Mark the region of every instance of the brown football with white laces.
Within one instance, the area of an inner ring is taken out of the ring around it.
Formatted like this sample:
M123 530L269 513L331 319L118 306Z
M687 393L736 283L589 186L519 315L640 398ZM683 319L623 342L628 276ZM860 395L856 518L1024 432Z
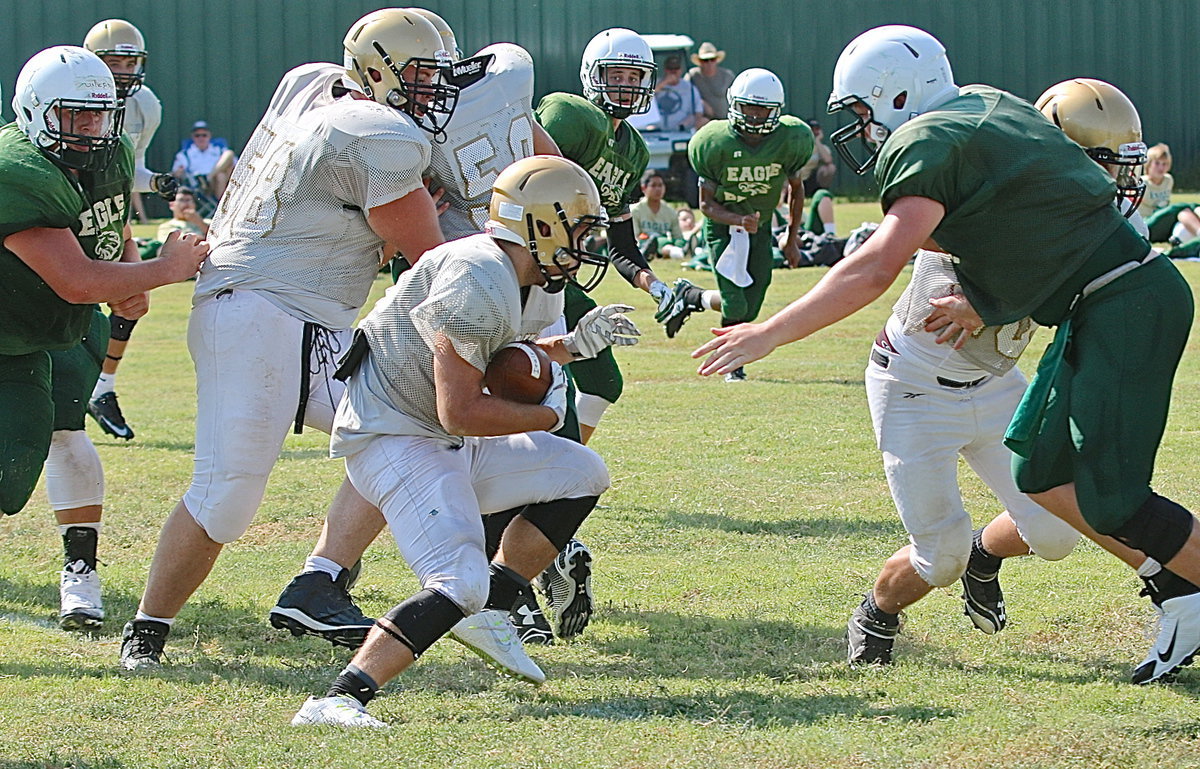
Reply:
M540 404L552 384L553 377L550 358L541 348L530 342L512 342L499 349L490 361L484 374L485 384L491 395L519 403Z

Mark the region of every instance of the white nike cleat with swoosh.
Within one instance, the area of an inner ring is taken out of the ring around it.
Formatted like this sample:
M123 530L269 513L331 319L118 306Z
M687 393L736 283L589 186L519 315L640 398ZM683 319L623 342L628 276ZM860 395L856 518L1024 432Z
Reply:
M1191 663L1194 656L1200 649L1200 593L1192 593L1162 601L1158 635L1145 660L1137 667L1132 675L1132 683L1145 684L1158 681L1171 682L1180 668Z

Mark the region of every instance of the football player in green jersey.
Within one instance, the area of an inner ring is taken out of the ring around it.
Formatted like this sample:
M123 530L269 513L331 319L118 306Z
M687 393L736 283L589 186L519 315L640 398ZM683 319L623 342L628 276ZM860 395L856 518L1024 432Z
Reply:
M703 309L700 299L701 290L684 280L674 291L656 276L637 246L630 208L649 160L649 150L641 135L625 118L648 111L652 102L657 70L650 47L641 36L629 29L613 28L598 33L583 50L580 74L584 94L552 93L542 98L535 112L536 119L557 144L563 155L581 165L596 183L608 216L609 255L616 270L633 286L649 293L658 303L658 320L666 322L678 295L689 294L693 306L685 311L681 301L673 329L677 331L688 311ZM610 351L594 359L569 366L578 390L576 401L581 438L586 444L607 408L618 400L623 390L623 378ZM567 324L570 329L596 304L582 292L569 287L565 291Z
M705 217L705 237L714 261L724 328L756 319L771 281L773 267L771 218L786 182L789 188L789 223L783 251L790 264L800 263L798 234L804 217L804 194L801 170L813 152L814 140L810 127L800 119L782 114L785 98L783 85L777 76L765 69L753 68L738 74L728 92L729 119L710 121L691 138L688 145L689 162L700 178L700 208ZM745 381L745 371L741 365L726 373L726 382Z
M855 119L831 138L859 174L875 166L885 217L872 239L829 271L814 289L765 322L724 329L692 355L705 357L700 374L724 373L846 317L882 295L920 246L953 253L959 285L985 325L1000 325L1026 316L1057 329L1004 441L1015 452L1014 473L1019 489L1068 522L1081 518L1096 532L1112 537L1194 584L1200 582L1200 537L1190 511L1152 491L1150 482L1168 411L1173 378L1192 323L1192 291L1168 259L1160 259L1114 204L1118 185L1082 149L1028 103L990 86L955 87L943 46L927 32L902 25L871 29L850 43L837 61L829 111L850 111ZM895 623L885 607L876 607L863 634ZM849 146L860 139L865 161Z
M111 73L99 58L82 48L60 45L35 54L20 71L13 103L17 121L0 128L0 280L4 297L0 304L0 455L0 512L14 515L26 505L45 464L47 468L47 493L63 534L67 568L62 572L62 626L68 629L95 627L103 618L95 566L96 539L100 521L103 481L98 455L83 431L84 408L99 371L108 336L107 322L95 304L104 301L125 317L138 318L148 310L147 290L194 275L208 248L195 237L171 239L165 262L141 262L127 226L133 171L133 149L121 135L123 109Z

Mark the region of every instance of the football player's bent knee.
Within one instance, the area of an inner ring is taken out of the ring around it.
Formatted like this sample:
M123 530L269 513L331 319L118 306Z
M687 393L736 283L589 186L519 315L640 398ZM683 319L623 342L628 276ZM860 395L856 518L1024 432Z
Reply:
M953 551L944 551L933 554L932 558L928 558L914 547L909 561L920 578L935 588L946 587L959 580L966 569L969 558L969 542L968 547L963 549L961 553Z
M228 544L240 538L248 528L256 513L265 489L266 477L242 476L226 479L222 484L210 486L205 493L193 495L196 490L194 486L184 497L185 506L210 539L220 544Z
M1081 537L1080 533L1064 521L1047 515L1035 522L1023 522L1019 527L1020 535L1033 553L1044 560L1053 561L1061 560L1070 554Z
M557 550L562 550L598 502L599 495L594 495L533 504L529 505L521 515L539 530Z
M453 601L435 590L425 589L388 611L377 624L379 628L407 647L418 657L444 635L467 614Z
M1150 496L1125 523L1108 534L1129 547L1139 550L1165 565L1176 556L1190 537L1195 522L1192 514L1180 505L1152 492Z
M93 444L84 430L58 430L53 433L50 451L45 465L46 493L51 509L59 511L103 504L104 495L104 479L101 461Z
M586 393L577 392L575 405L578 421L582 424L594 427L599 424L606 410L615 402L615 398L611 401L599 396Z
M124 318L114 313L110 315L110 338L117 341L129 341L133 329L138 321Z

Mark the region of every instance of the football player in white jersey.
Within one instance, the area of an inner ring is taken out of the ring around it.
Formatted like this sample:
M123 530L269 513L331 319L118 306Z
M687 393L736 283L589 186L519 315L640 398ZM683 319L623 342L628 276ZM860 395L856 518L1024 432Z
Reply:
M147 53L143 35L136 26L122 19L108 19L95 24L85 37L83 47L99 56L113 74L119 96L125 100L125 118L123 129L133 143L135 164L134 193L155 192L167 200L173 199L178 182L171 174L151 172L146 166L146 152L161 122L161 103L151 89L144 83ZM101 375L95 386L88 404L88 412L105 432L117 438L131 440L135 433L127 423L120 408L115 388L117 370L136 322L113 313L110 317L111 333ZM135 195L134 201L140 215L140 198Z
M442 191L441 201L449 206L438 219L443 232L450 240L481 232L488 219L493 183L504 168L532 154L558 155L558 147L532 116L534 65L528 51L510 42L489 45L469 58L454 57L451 79L461 89L454 115L445 127L445 141L434 144L427 174ZM345 510L336 505L301 573L284 589L270 614L271 625L298 634L316 635L338 645L358 648L371 626L371 620L363 616L345 591L332 589L320 571L335 576L343 568L352 569L386 523L374 509L354 505ZM525 592L513 618L525 641L550 642L553 633L531 592ZM528 331L537 332L562 316L562 293L549 293L534 285L525 300L527 316L548 318L547 323ZM437 27L448 52L458 50L452 28L439 16L422 8L411 8ZM488 517L489 553L497 546L500 532L511 515L496 514ZM354 497L353 489L344 489L347 496ZM556 333L566 332L565 324Z
M443 241L433 201L420 177L429 159L430 135L439 136L454 107L458 89L444 81L450 59L435 28L424 18L400 9L382 9L355 22L344 40L345 65L313 64L298 66L283 77L231 180L209 232L212 250L197 282L188 337L197 375L196 465L191 486L164 525L138 613L122 634L121 663L129 669L158 665L173 617L206 577L223 545L240 537L253 518L289 427L309 425L328 432L343 386L331 377L335 357L347 347L350 327L366 299L384 253L420 254ZM345 504L366 504L360 497Z
M382 727L364 708L379 688L411 664L447 632L472 647L471 637L490 616L503 626L515 597L547 566L593 508L610 481L603 460L584 445L549 433L562 425L567 410L566 383L560 364L591 357L616 342L636 341L637 328L620 313L626 306L597 307L571 334L537 340L552 361L554 382L540 405L519 404L487 394L483 374L494 352L552 318L531 313L524 299L535 285L554 291L569 283L585 289L596 286L608 260L582 249L587 233L606 219L597 188L584 169L559 156L535 156L516 162L496 178L485 232L452 241L429 252L391 288L359 326L354 347L338 375L350 378L335 420L331 453L346 458L347 477L356 489L383 511L403 556L417 574L422 589L380 618L363 646L322 698L309 698L292 723ZM480 516L519 506L525 509L506 530L497 555L488 563ZM505 667L525 680L539 684L545 677L510 635ZM577 272L582 268L592 270L588 280Z

